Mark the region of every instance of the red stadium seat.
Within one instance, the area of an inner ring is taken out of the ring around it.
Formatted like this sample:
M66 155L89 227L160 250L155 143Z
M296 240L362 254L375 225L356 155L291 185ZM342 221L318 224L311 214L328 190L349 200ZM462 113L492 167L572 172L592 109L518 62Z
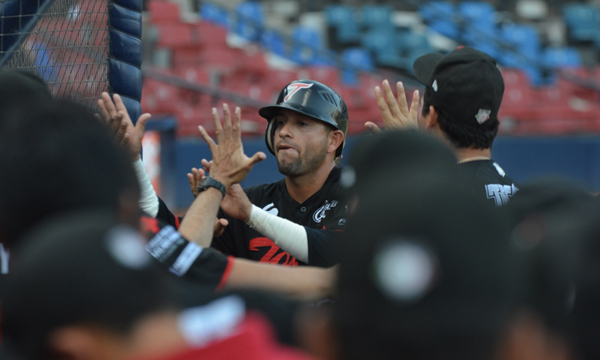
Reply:
M177 104L179 96L178 88L172 85L159 82L155 80L146 78L144 82L142 94L142 99L141 103L143 111L155 114L173 114L177 108Z
M214 45L224 47L222 46L226 46L227 34L227 30L215 24L205 21L201 21L193 25L193 30L195 42L202 46L210 46Z
M170 23L178 22L180 18L179 8L177 4L169 1L163 1L155 0L149 2L147 6L150 15L149 20L153 23L157 23L172 22Z
M335 91L341 87L340 82L340 73L338 69L334 67L324 66L312 66L305 68L308 74L308 78L314 80L318 81L326 85L332 87Z
M179 47L192 46L196 45L192 36L192 27L188 24L166 23L155 24L158 34L157 47L163 47L174 48Z

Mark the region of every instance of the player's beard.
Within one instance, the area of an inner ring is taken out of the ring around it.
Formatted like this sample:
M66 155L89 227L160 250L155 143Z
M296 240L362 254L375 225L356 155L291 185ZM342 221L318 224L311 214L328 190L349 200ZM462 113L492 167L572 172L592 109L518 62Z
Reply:
M315 146L309 147L303 156L298 156L294 161L284 161L283 159L277 158L278 164L278 169L281 174L292 177L300 176L314 172L324 163L327 155L327 142L323 146L319 147Z

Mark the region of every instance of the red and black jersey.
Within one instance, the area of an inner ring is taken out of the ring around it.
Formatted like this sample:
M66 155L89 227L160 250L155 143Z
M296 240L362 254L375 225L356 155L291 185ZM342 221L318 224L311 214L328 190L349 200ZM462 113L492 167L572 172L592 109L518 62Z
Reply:
M470 185L479 193L485 196L489 201L493 201L496 206L506 205L510 198L515 195L518 190L518 184L506 174L504 170L493 160L477 160L463 163L459 165L461 169L465 171L470 178Z
M146 249L157 260L168 268L170 272L176 275L201 284L205 287L217 291L225 285L233 264L233 259L211 248L204 248L183 238L172 225L163 224L153 217L144 216L141 220L141 232L149 239Z
M269 213L291 221L304 227L307 233L308 245L308 264L303 264L286 252L280 249L274 242L250 227L242 221L230 217L220 210L218 217L227 219L229 223L221 237L213 239L212 247L226 254L248 259L291 266L306 265L327 267L337 264L336 248L346 224L348 213L347 204L340 198L338 189L341 170L335 167L331 172L322 188L302 204L297 202L291 198L287 191L284 179L279 182L251 187L245 190L252 204L263 209Z

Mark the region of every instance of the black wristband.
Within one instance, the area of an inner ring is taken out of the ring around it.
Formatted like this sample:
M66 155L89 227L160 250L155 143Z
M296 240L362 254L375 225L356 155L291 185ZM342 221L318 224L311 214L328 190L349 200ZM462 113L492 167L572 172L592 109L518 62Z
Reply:
M197 189L199 194L204 191L210 187L212 187L218 189L222 194L223 198L225 197L226 193L226 188L224 184L217 180L209 176L206 176L201 182Z

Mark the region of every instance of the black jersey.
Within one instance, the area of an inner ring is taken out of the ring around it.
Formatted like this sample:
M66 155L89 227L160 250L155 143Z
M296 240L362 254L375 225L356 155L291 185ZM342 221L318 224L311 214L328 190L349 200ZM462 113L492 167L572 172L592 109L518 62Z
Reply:
M501 206L507 204L510 198L515 195L518 190L517 183L507 175L503 169L498 164L492 160L479 160L467 162L460 164L461 169L465 170L470 178L470 184L478 192L485 196L489 200L494 202L496 206Z
M252 204L263 209L269 213L291 221L304 227L307 233L308 245L308 264L302 263L278 247L274 242L250 227L242 221L230 217L220 210L219 217L225 218L230 222L221 237L213 239L212 246L225 254L257 261L291 266L306 265L327 267L338 263L335 248L345 227L348 210L347 204L338 198L338 189L341 170L335 167L331 172L322 188L307 200L301 204L292 199L286 190L285 179L275 183L256 186L244 190Z

